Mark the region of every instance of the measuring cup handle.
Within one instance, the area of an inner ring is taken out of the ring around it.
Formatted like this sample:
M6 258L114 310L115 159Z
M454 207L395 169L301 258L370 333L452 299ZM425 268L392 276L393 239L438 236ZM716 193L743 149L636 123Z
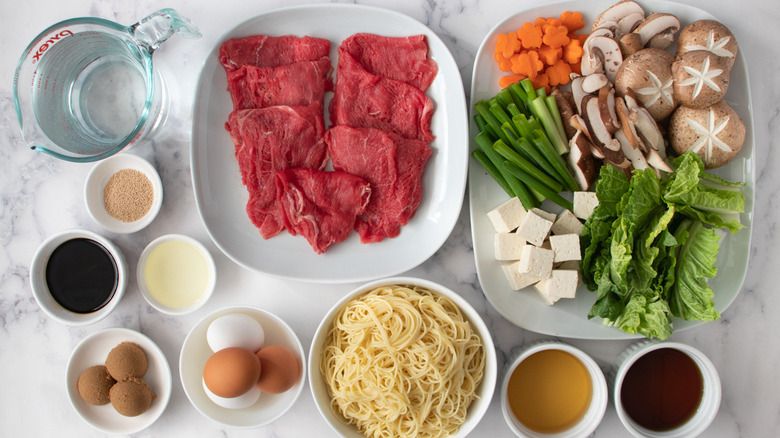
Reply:
M129 27L135 39L141 44L148 47L150 52L156 49L173 34L178 34L186 38L199 38L202 36L196 25L173 9L169 8L164 8L153 13L134 24Z

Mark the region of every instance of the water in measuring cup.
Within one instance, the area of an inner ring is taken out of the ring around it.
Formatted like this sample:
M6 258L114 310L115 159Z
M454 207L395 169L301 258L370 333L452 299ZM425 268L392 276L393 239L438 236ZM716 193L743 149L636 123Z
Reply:
M147 81L139 63L140 55L135 48L112 35L100 32L81 32L65 38L49 49L41 60L36 71L38 86L33 89L32 103L37 120L44 133L55 143L72 152L80 154L93 154L107 151L122 143L132 134L144 117L156 117L157 114L144 113L147 97ZM160 109L152 106L152 111Z

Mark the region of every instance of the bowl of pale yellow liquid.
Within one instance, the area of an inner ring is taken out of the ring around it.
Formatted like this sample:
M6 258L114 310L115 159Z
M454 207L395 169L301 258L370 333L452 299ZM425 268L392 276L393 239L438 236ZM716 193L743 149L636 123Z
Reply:
M142 293L147 302L158 311L171 315L183 315L197 310L211 297L216 283L216 269L214 261L206 247L191 237L175 234L158 237L146 247L139 258L137 270L137 280Z
M608 399L607 385L603 372L592 358L582 351L568 344L552 341L545 341L528 346L522 350L507 367L501 387L501 402L503 414L510 428L518 437L539 438L571 438L588 436L598 427L606 410Z

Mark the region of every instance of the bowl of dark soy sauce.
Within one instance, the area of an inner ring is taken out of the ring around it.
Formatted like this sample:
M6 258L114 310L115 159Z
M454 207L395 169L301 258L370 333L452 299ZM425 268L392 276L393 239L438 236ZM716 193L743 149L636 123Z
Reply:
M119 248L106 238L91 231L79 229L71 229L54 234L43 242L35 253L30 270L30 281L34 298L45 313L57 321L70 325L84 325L94 323L106 317L118 304L125 290L127 282L127 268L125 260Z

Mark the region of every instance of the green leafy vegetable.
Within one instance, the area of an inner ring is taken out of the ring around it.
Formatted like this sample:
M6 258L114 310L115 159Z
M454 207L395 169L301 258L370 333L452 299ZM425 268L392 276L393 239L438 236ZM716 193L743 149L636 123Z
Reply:
M673 317L689 320L712 321L720 316L713 304L714 293L706 282L718 273L714 266L719 248L719 238L713 227L725 227L735 233L741 226L738 214L744 211L744 195L738 190L742 185L724 180L705 173L700 158L690 151L675 160L676 172L659 179L652 170L635 171L630 179L622 172L610 166L603 166L595 186L599 205L585 223L581 240L583 256L580 264L583 280L589 289L597 291L597 298L587 317L601 317L604 323L631 333L665 339L671 334Z

